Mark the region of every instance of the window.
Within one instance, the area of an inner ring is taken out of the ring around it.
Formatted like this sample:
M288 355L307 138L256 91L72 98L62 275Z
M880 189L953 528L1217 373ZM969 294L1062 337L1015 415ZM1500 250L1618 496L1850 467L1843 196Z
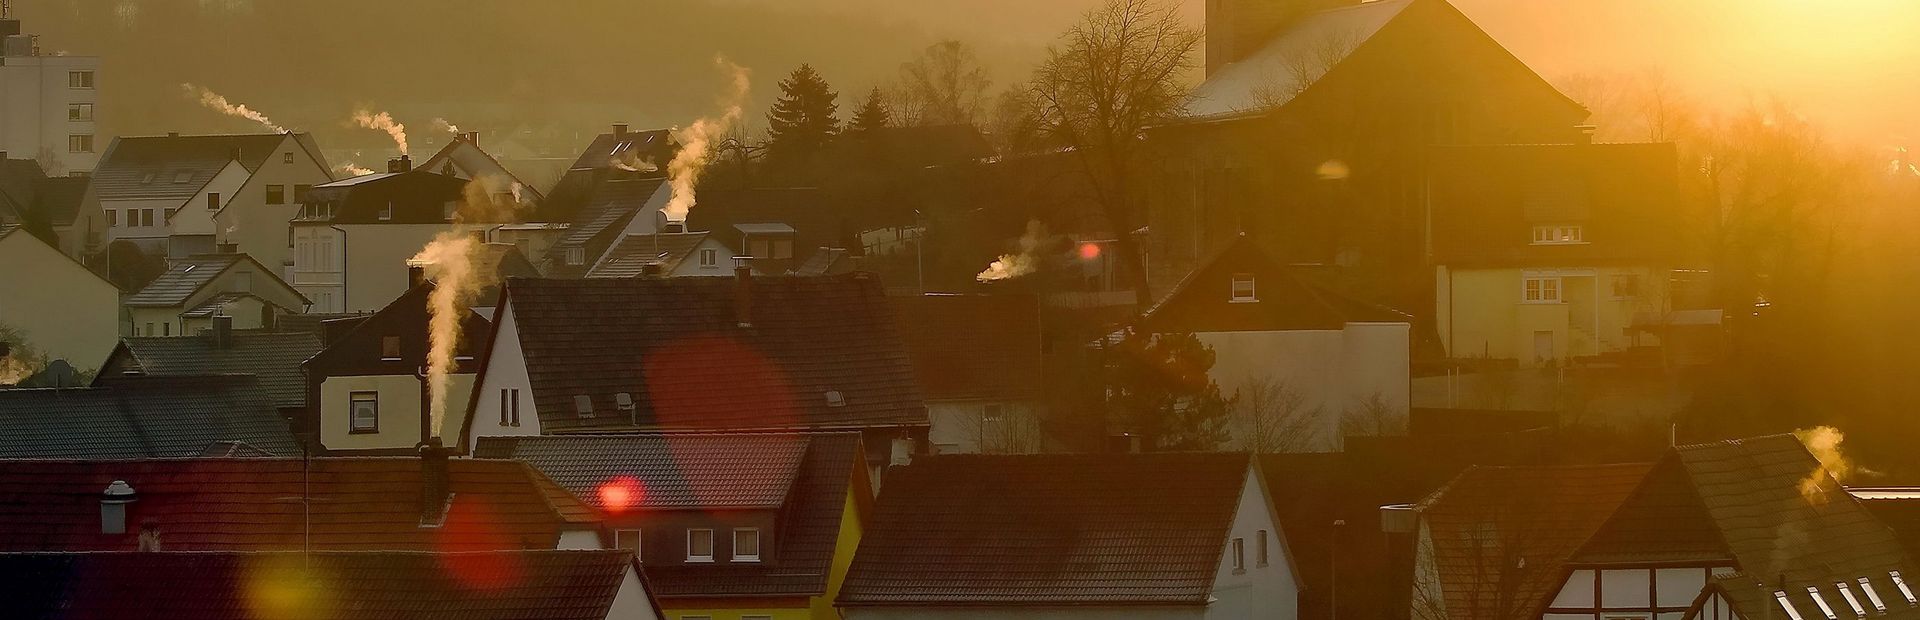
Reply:
M206 208L210 211L214 211L220 209L220 194L217 192L211 192L207 194Z
M108 228L109 227L118 227L119 225L118 210L108 209L104 211Z
M1803 620L1802 616L1789 600L1785 591L1775 591L1774 595L1778 603L1783 609L1791 620Z
M1245 549L1244 538L1234 538L1231 543L1231 558L1234 574L1243 573L1246 567L1245 562Z
M442 218L450 221L454 219L454 216L457 210L457 206L455 202L451 201L443 202Z
M1616 299L1630 299L1638 297L1639 293L1640 279L1638 274L1614 274L1611 280L1612 296Z
M90 153L94 152L94 136L90 134L73 134L69 136L69 152L76 153Z
M704 268L709 267L713 267L717 265L717 251L713 249L701 249L699 257L699 265Z
M293 202L304 204L307 198L309 192L312 186L309 184L295 184L293 187Z
M579 247L567 247L565 254L565 260L568 265L582 265L584 262L584 249Z
M90 89L94 88L94 71L69 71L69 88L78 89Z
M690 529L687 533L687 562L713 562L713 529Z
M383 221L391 220L393 216L393 211L392 202L384 204L378 213L378 219Z
M1544 276L1530 276L1524 278L1523 289L1523 302L1528 303L1557 303L1561 301L1560 289L1561 281L1560 277Z
M153 226L154 209L141 209L141 226Z
M170 323L161 323L161 336L170 336Z
M1237 273L1232 276L1231 302L1257 302L1256 291L1256 283L1254 275L1249 273Z
M1857 580L1862 590L1867 596L1870 602L1879 613L1886 613L1886 608L1884 602L1873 587L1871 581L1866 577L1861 577Z
M1532 244L1573 244L1584 243L1583 226L1576 224L1564 224L1560 225L1534 225L1533 230Z
M773 251L772 256L773 259L791 259L793 255L793 241L789 239L780 239L774 241L772 247Z
M152 172L148 172L143 175L141 182L144 185L153 183L156 177L156 173Z
M638 529L616 529L614 534L615 549L631 550L636 561L641 558L642 531Z
M284 185L271 184L266 186L266 204L275 205L285 204L286 200Z
M751 248L749 255L755 258L760 258L762 259L771 257L770 243L766 240L756 240L751 242Z
M378 433L378 411L377 392L351 392L350 397L350 434Z
M1867 612L1853 593L1848 583L1844 581L1837 581L1835 586L1851 609L1857 617L1863 618L1867 617Z
M1268 539L1268 532L1265 530L1258 530L1256 540L1256 566L1263 567L1268 566L1269 562Z
M290 151L282 154L282 159L283 163L287 164L291 164L295 162L294 154Z
M86 122L94 120L94 104L90 103L76 103L68 105L68 113L69 121L78 122Z
M520 427L519 389L515 388L501 388L500 393L500 400L499 404L500 414L500 425L505 426Z
M382 336L382 360L396 360L401 358L401 341L399 336L395 335Z
M735 528L733 532L733 550L732 561L737 562L758 562L760 557L759 532L758 528Z
M144 334L148 336L152 336L155 332L154 323L149 322L145 323L145 327Z

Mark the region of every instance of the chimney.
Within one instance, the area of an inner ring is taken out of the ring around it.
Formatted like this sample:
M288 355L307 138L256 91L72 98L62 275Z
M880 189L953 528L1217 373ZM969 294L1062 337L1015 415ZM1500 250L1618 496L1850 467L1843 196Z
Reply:
M213 347L217 349L229 349L232 345L233 317L225 315L217 315L212 318L213 326L211 331Z
M229 242L225 243L220 243L216 245L216 253L227 254L238 254L237 243Z
M623 139L628 132L628 124L624 123L616 123L612 125L612 135L616 140Z
M420 444L422 494L420 522L422 526L437 526L443 524L447 513L451 496L448 466L448 458L451 451L443 447L441 439L437 437L429 437Z
M412 162L408 155L403 154L395 158L389 160L389 173L403 173L412 171Z
M418 287L425 282L426 278L424 274L424 266L411 264L407 266L408 280L408 291Z
M1420 514L1416 506L1411 504L1380 505L1380 527L1387 544L1386 555L1387 568L1386 585L1387 607L1391 613L1386 617L1392 620L1405 620L1411 616L1411 593L1414 579L1416 543Z
M237 161L244 161L242 148L236 146L229 149L229 154L230 160Z
M1594 134L1598 127L1592 124L1579 124L1574 127L1579 132L1575 139L1575 144L1592 144Z
M640 274L641 278L661 278L663 265L657 262L648 262L642 264Z
M750 263L752 257L735 257L736 263L734 270L735 275L734 296L735 313L738 327L747 328L752 326L752 269Z
M114 480L103 492L101 500L101 534L125 534L126 526L128 504L137 500L137 496L133 488L123 480Z
M473 145L478 146L478 141L479 131L471 131L460 134L460 138Z
M912 437L896 437L891 440L889 465L909 465L917 443Z
M661 232L669 234L680 234L686 232L686 225L683 220L679 221L668 219L663 225Z

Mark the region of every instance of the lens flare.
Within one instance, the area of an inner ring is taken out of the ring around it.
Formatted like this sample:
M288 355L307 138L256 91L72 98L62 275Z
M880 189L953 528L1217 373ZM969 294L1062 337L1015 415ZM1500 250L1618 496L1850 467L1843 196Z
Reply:
M622 476L607 481L601 484L597 492L602 508L610 513L622 513L640 504L643 494L643 490L638 480L629 476Z

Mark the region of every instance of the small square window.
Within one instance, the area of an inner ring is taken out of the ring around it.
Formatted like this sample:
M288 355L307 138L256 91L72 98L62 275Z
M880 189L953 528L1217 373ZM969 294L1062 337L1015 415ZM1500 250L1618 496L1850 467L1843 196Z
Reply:
M401 358L401 340L399 336L395 335L382 336L382 360L397 360Z
M687 562L714 562L713 547L713 529L690 529L687 533Z
M758 562L760 558L759 532L758 528L735 528L733 532L733 552L732 561L737 562Z
M118 210L108 209L104 211L108 227L118 227L119 225Z
M209 192L207 195L206 208L211 211L218 211L221 205L221 197L219 192Z
M778 260L791 259L793 255L793 241L789 239L781 239L773 241L772 252L772 258Z
M378 409L377 392L351 392L350 397L350 434L378 433Z
M286 200L285 189L284 185L271 184L266 186L266 204L275 205L285 204Z
M156 178L156 173L152 172L147 172L142 176L141 184L150 184L154 182Z
M393 207L391 201L382 206L377 215L378 219L384 221L391 220L393 216Z
M192 179L193 173L189 170L180 170L175 173L172 180L173 184L186 184Z
M149 227L154 225L154 209L141 209L141 226L147 226Z
M282 159L283 163L287 164L291 164L295 162L294 154L290 151L282 154Z
M580 265L584 264L584 249L579 247L568 247L565 251L565 260L568 265Z
M637 560L641 559L642 543L642 529L619 529L614 531L615 537L615 548L632 551L633 557Z
M1255 275L1248 273L1237 273L1232 276L1231 302L1257 302Z

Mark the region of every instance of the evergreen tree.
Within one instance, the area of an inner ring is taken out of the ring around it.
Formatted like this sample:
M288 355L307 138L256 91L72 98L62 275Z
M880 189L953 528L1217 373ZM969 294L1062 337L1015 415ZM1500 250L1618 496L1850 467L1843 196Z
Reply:
M768 156L777 162L792 163L804 162L818 151L838 129L839 121L835 116L837 109L837 95L820 75L809 65L803 64L779 84L782 94L768 115L769 125Z
M891 121L890 115L883 101L883 95L879 88L875 87L870 92L867 98L857 111L848 128L852 131L865 131L887 127Z
M1225 396L1207 374L1214 362L1214 351L1191 333L1151 334L1128 330L1120 341L1080 361L1083 365L1058 395L1058 403L1049 422L1049 432L1059 441L1083 449L1095 449L1120 432L1139 437L1141 448L1150 451L1217 450L1229 437L1228 426L1234 399Z

